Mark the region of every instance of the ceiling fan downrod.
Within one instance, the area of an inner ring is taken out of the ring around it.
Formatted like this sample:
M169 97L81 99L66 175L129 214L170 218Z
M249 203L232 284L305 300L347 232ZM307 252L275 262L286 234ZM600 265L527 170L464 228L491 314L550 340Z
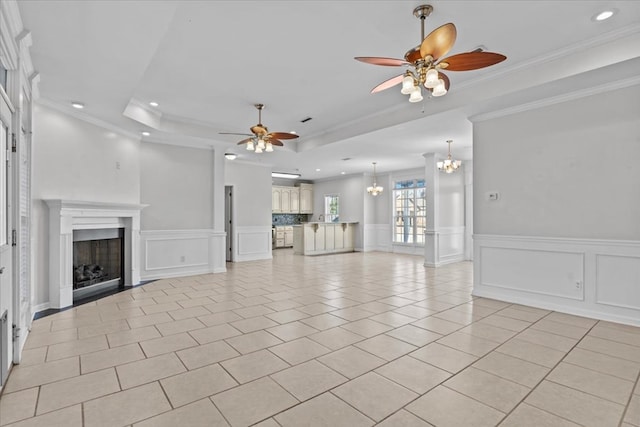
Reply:
M254 104L254 106L258 109L259 113L259 126L262 126L261 121L261 111L263 110L264 106L264 104Z
M414 16L421 20L421 43L425 36L425 22L426 18L432 13L433 9L432 5L422 5L415 8L413 12Z

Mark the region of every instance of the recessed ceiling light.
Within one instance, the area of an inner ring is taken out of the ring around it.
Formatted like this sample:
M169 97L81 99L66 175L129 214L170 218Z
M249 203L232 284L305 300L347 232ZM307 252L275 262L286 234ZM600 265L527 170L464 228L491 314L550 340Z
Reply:
M146 131L144 131L140 133L144 136L149 136L151 135L150 132Z
M235 160L237 157L238 156L234 153L225 153L225 158L229 160Z
M346 172L342 171L341 173L342 175L346 174Z
M605 10L595 15L593 18L596 21L603 21L610 18L614 15L616 11L614 10Z
M153 107L157 107L160 105L157 102L153 101L148 103L150 104L149 105Z
M73 102L71 103L72 107L73 107L77 109L82 109L84 108L84 104L79 102Z
M302 175L295 173L290 173L276 172L272 172L271 176L275 178L282 178L295 179L300 177Z
M315 171L318 172L322 170L320 168L316 168Z

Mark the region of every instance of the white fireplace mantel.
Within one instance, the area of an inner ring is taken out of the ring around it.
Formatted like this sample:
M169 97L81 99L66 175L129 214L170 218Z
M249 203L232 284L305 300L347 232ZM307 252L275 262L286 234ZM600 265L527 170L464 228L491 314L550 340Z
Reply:
M124 280L125 286L131 286L139 284L140 280L140 253L139 249L140 237L140 212L147 205L49 199L45 201L49 207L49 296L51 308L62 308L71 306L73 302L73 230L85 229L124 228Z

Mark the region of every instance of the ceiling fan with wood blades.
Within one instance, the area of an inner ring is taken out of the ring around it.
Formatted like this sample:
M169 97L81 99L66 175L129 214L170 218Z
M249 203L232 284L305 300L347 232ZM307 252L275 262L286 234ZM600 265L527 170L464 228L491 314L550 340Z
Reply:
M292 133L282 132L269 132L267 127L261 123L261 111L265 108L264 104L255 104L256 109L258 109L259 115L258 123L250 128L251 134L247 133L236 133L220 132L221 135L239 135L248 137L238 142L238 145L246 144L246 149L250 151L255 151L256 153L269 152L273 152L273 146L283 146L282 140L288 140L298 138L298 135Z
M401 94L410 95L409 102L418 102L423 99L420 85L424 87L434 97L445 95L449 89L450 83L449 78L441 71L465 71L474 70L494 65L505 60L506 56L498 53L487 52L480 48L473 51L445 57L454 45L457 34L456 26L452 23L447 23L437 28L425 37L425 21L434 9L431 5L421 5L414 9L413 14L421 20L421 44L407 51L403 59L379 57L354 57L359 61L374 65L395 67L402 66L410 67L405 73L391 78L381 83L372 89L371 93L377 93L402 83Z

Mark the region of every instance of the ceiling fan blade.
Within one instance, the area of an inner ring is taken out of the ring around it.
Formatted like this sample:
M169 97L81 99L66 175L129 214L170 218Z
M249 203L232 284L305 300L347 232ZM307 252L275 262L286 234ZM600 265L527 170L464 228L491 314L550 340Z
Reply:
M438 72L438 77L444 81L445 88L448 92L450 85L450 81L448 77L443 73L442 72Z
M398 66L411 65L407 61L400 59L380 57L356 57L353 59L363 62L375 65L386 66Z
M371 90L371 93L376 93L385 90L401 83L403 79L404 75L405 74L401 74L401 75L396 76L389 79L381 83L375 87Z
M465 71L478 69L494 65L505 60L506 56L498 53L488 52L468 52L464 53L458 54L442 59L438 65L443 69L450 71Z
M286 140L298 138L300 136L299 135L283 132L273 132L266 135L269 136L273 141L273 138Z
M418 46L406 52L404 58L409 62L413 64L414 63L418 60L420 60L422 57L420 53L420 46Z
M219 132L220 135L231 135L248 136L253 136L252 134L242 133L233 133L223 132Z
M245 144L253 139L254 138L247 138L237 143L237 145L240 145Z
M448 53L454 44L456 39L457 33L456 26L452 23L448 23L441 26L432 31L423 41L420 47L420 52L421 58L431 55L434 61Z
M267 134L268 131L266 127L265 127L260 123L256 125L251 127L250 129L256 136L263 135Z
M277 139L271 138L266 141L269 142L273 145L276 146L283 146L284 144L280 141Z

